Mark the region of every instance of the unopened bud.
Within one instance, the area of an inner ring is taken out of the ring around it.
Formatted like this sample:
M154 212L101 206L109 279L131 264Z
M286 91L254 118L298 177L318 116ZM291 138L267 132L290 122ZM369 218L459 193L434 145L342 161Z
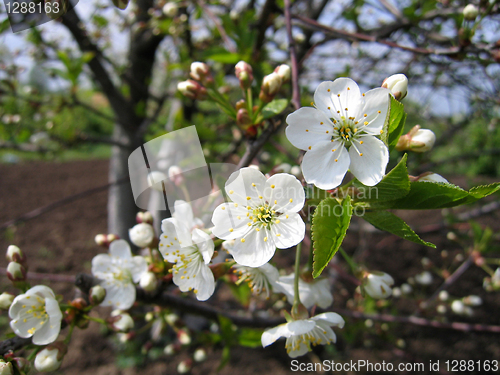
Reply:
M209 67L206 63L200 62L193 62L190 67L190 75L194 80L199 81L206 85L213 82L213 79L210 73L210 69Z
M394 284L394 280L389 274L378 271L369 271L371 272L366 272L362 280L361 288L362 292L367 294L373 298L380 299L384 299L389 297L392 293L392 285Z
M158 282L155 274L151 272L147 272L141 277L140 282L140 284L141 288L148 292L153 291L157 288L158 284Z
M24 265L26 262L26 258L25 256L20 249L20 248L14 245L9 245L6 253L6 257L7 261L12 262L16 262Z
M191 99L195 99L202 100L206 99L207 93L205 87L204 87L196 81L192 80L187 80L178 83L177 88L183 95Z
M158 191L163 192L163 186L162 181L164 181L168 179L167 175L164 173L160 171L151 171L148 175L147 179L148 181L148 185L153 189Z
M0 309L4 310L8 310L10 307L15 297L15 296L7 292L3 292L0 296Z
M478 306L482 305L482 298L476 295L471 295L466 297L465 297L462 299L463 303L464 303L469 306Z
M236 121L237 119L237 124L244 127L245 126L251 125L252 120L251 120L247 110L248 109L242 108L237 111L237 116Z
M106 291L102 286L98 285L92 287L89 292L89 300L92 305L97 305L101 304L104 300L106 295Z
M12 359L12 363L15 369L20 370L18 371L22 374L28 374L31 370L31 363L26 358L20 357L15 357L13 358Z
M141 248L145 248L150 246L153 242L155 236L153 227L149 224L145 223L141 223L134 226L133 228L129 229L129 236L132 243Z
M422 272L422 273L415 276L415 281L419 284L424 285L428 285L432 284L433 278L431 273L427 271Z
M236 101L235 107L237 111L240 109L244 108L245 109L247 108L247 104L245 100L243 99L242 99L237 102Z
M165 346L164 350L164 354L168 356L175 354L176 350L176 348L174 344L170 344L166 346Z
M427 129L421 129L419 125L415 125L406 135L401 136L395 148L399 151L403 151L408 150L415 152L422 153L431 150L434 145L436 138L435 134L431 130Z
M451 305L451 310L458 315L467 316L472 316L473 312L471 308L465 305L462 301L458 300L455 300Z
M468 5L464 7L463 12L464 19L468 21L473 21L477 18L479 11L478 13L478 8L473 4L468 4Z
M148 211L144 211L146 212L138 212L136 216L136 221L138 224L143 223L152 224L153 222L153 218L152 214Z
M61 342L56 342L49 345L37 354L34 363L36 370L40 372L51 372L57 370L60 366L62 362L63 358L67 351L67 348L65 344Z
M26 269L20 264L16 262L10 262L7 267L7 275L10 280L14 282L23 281L26 279Z
M178 7L176 3L172 2L168 2L163 6L162 10L165 15L169 17L174 17L177 15L178 11Z
M123 312L120 310L115 310L111 312L111 318L107 318L112 328L117 331L122 332L128 332L134 327L134 323L132 317L127 313Z
M403 74L396 74L389 77L384 80L381 87L389 89L396 100L400 101L407 95L408 83L407 77Z
M282 64L275 68L274 72L278 74L278 75L281 79L281 83L283 84L289 81L291 76L291 70L289 66L285 64Z
M449 298L449 294L446 290L442 290L439 294L438 296L439 300L443 301L447 301Z
M175 165L169 168L168 173L168 177L170 181L174 183L174 185L178 187L179 186L183 184L185 179L184 180L183 172L181 168Z
M259 99L264 102L267 103L273 100L274 96L278 93L282 83L280 76L274 72L264 77L262 84L261 89L259 96Z
M179 341L182 345L189 345L191 342L191 338L187 331L181 330L177 332L177 337Z
M179 374L183 374L188 373L191 369L192 365L192 361L188 359L180 362L177 367L177 371Z
M107 240L108 244L110 244L114 241L119 239L121 238L117 235L113 234L107 234Z
M107 238L107 235L103 234L99 234L95 236L95 243L100 246L108 247L109 245Z
M193 359L197 362L202 362L206 360L207 358L207 354L205 350L201 348L200 348L196 350L193 355Z
M235 66L235 74L238 79L240 83L240 87L245 90L246 89L250 87L252 83L254 78L253 76L253 72L252 68L249 64L244 61L239 61Z
M179 316L177 314L171 313L169 315L168 313L165 317L166 322L170 325L173 326L176 324L179 319Z
M11 362L6 362L2 359L0 359L0 375L12 375L14 374L14 370L12 365Z

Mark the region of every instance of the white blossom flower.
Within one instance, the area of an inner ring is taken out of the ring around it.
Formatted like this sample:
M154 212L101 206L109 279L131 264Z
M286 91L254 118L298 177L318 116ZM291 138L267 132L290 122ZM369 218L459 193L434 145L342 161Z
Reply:
M58 369L62 363L64 353L61 353L57 347L51 348L48 347L37 353L34 363L35 369L40 372L50 372L54 371Z
M41 285L30 288L25 294L18 295L14 300L9 310L9 315L12 320L9 325L17 335L23 338L32 337L32 342L36 345L46 345L56 340L59 334L61 326L62 314L54 293L49 287Z
M92 274L97 278L102 280L101 284L106 291L106 295L101 305L117 307L123 310L129 309L135 301L136 293L134 283L138 283L148 267L145 259L140 256L132 256L129 244L124 240L116 240L111 243L109 249L109 254L99 254L92 259Z
M120 310L113 310L110 315L114 318L112 324L113 328L114 328L118 331L123 332L127 332L131 330L134 326L134 322L131 316L127 313Z
M315 108L307 107L301 108L288 116L286 120L287 124L286 133L288 139L296 147L306 151L302 164L302 169L305 180L322 189L332 189L340 185L348 169L362 183L369 186L374 186L383 178L389 158L388 148L381 140L375 137L382 134L389 107L390 90L383 88L376 88L362 95L356 82L348 78L340 78L336 80L324 82L319 85L314 95Z
M282 249L289 248L299 243L305 236L305 225L298 212L304 206L305 196L302 185L294 176L287 174L276 174L268 179L260 172L251 168L242 168L231 175L225 185L225 190L231 199L233 203L223 203L215 209L212 219L214 225L213 234L225 240L236 240L230 253L238 264L251 267L258 267L268 262L274 255L276 248Z
M193 359L197 362L201 362L205 361L208 357L206 351L202 348L200 348L196 350L193 355Z
M214 253L214 244L209 235L197 227L203 224L200 219L195 219L190 205L182 201L176 201L174 217L163 220L159 248L160 252L166 261L176 264L172 267L173 277L173 281L183 292L192 291L196 294L196 298L201 301L207 300L213 294L215 286L215 280L212 272L208 265Z
M333 296L330 290L330 286L327 279L318 279L307 282L300 278L299 279L299 295L301 303L308 309L315 305L319 306L321 308L328 308L333 302ZM284 293L287 297L288 303L293 304L294 300L294 284L295 276L293 273L286 276L281 276L276 283L275 291Z
M238 284L244 281L248 282L251 289L254 294L259 294L265 290L266 298L269 298L270 291L276 289L276 282L279 277L279 273L276 268L268 263L267 263L259 267L250 267L239 265L232 266L235 270L235 271L239 276Z
M394 284L394 280L389 274L377 271L371 271L366 273L362 281L361 287L364 292L369 295L373 298L379 299L383 299L387 298L392 295L392 290L391 286Z
M469 306L478 306L482 305L482 298L476 295L470 295L468 296L463 298L462 301L464 303Z
M311 345L326 345L336 342L336 335L330 327L337 326L341 328L344 326L344 319L339 315L332 312L327 312L308 319L297 320L289 322L267 330L262 334L261 341L264 348L273 343L281 337L286 337L286 342L285 346L288 354L292 359L305 354L311 350Z
M469 316L469 317L473 315L473 311L470 307L465 305L462 301L458 300L454 300L451 305L451 309L455 314L465 316Z
M134 226L133 228L129 229L129 236L132 243L141 248L149 247L153 241L155 236L153 227L147 223L141 223Z
M432 284L433 278L431 273L427 271L422 272L422 273L415 276L415 281L419 284L424 285L428 285Z

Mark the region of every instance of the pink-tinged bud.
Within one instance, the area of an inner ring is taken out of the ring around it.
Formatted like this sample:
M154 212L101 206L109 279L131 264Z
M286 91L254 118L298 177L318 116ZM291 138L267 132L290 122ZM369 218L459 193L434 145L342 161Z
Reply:
M179 330L177 334L178 341L183 345L189 345L191 342L191 338L187 331L181 330Z
M479 13L478 8L473 4L468 4L468 5L464 7L463 12L464 19L468 21L474 21L477 17Z
M127 332L131 330L134 326L133 320L129 314L121 311L122 310L115 310L111 312L111 317L107 319L113 330L120 332Z
M240 83L240 87L245 90L246 89L250 87L252 83L254 78L253 76L253 72L252 68L249 64L244 61L239 61L235 66L235 74L238 79Z
M103 234L99 234L95 236L95 243L100 246L107 247L109 246L109 244L107 239L107 235Z
M237 111L240 109L245 108L245 109L247 108L247 104L245 100L242 99L237 102L236 101L235 107Z
M0 375L12 375L14 374L14 370L11 362L6 362L2 359L0 359Z
M20 264L16 262L11 262L8 264L7 271L7 275L10 280L14 282L25 281L26 279L26 269Z
M192 366L192 360L188 359L183 361L182 361L178 364L177 368L177 372L180 374L184 374L189 372L191 370Z
M187 80L178 83L177 88L183 95L191 99L203 100L206 99L207 95L206 89L196 81L192 80Z
M60 366L65 355L67 351L67 346L62 342L55 342L50 344L45 348L37 354L34 363L36 370L40 372L51 372L57 370Z
M107 234L107 240L108 244L110 244L114 241L119 239L121 238L117 235L113 234Z
M291 70L289 66L285 64L282 64L275 68L274 72L278 74L280 76L282 83L283 84L289 81L291 76Z
M261 89L259 96L259 99L264 102L267 103L273 100L274 96L278 93L282 83L280 76L274 72L264 77L262 84Z
M153 218L152 214L148 211L144 211L146 212L138 212L136 216L136 221L139 225L139 223L143 223L152 224L153 222Z
M26 257L25 256L20 249L20 248L14 245L10 245L7 250L6 255L6 257L7 261L12 262L16 262L25 265L26 261Z
M400 137L396 146L396 150L401 151L405 151L407 150L420 153L426 152L432 149L436 139L435 134L431 130L427 129L421 129L418 124L411 129L409 133Z
M106 291L101 285L97 285L93 287L92 287L89 292L89 300L92 305L97 305L101 304L104 300L106 295Z
M395 99L399 101L406 97L408 88L408 81L407 77L403 74L396 74L389 77L384 80L381 87L386 88L390 90Z
M184 183L184 178L182 170L180 167L174 165L169 168L168 173L168 177L170 181L174 183L174 185L178 187Z
M243 108L242 108L237 111L237 116L236 121L237 119L237 124L244 127L245 126L251 125L252 122L249 115L247 110Z
M199 81L205 85L209 84L213 82L213 79L211 75L209 66L205 63L201 62L193 62L190 67L190 75L194 80Z

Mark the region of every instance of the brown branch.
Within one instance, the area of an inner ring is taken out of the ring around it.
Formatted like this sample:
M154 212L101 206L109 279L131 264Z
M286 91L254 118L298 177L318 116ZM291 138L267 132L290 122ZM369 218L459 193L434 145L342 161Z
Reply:
M297 111L301 107L300 98L300 90L298 80L299 72L299 68L296 49L295 42L293 38L292 32L290 6L290 0L284 0L284 4L285 6L284 11L286 24L286 28L288 40L291 62L291 70L292 92L292 99L291 101Z
M254 62L258 61L261 55L261 51L265 40L265 33L268 27L269 19L271 17L273 8L275 7L275 0L267 0L262 8L259 18L255 27L258 33L257 35L255 44L253 50L252 56Z
M261 148L279 128L280 124L276 126L272 121L265 130L261 134L256 140L252 141L248 141L246 150L237 167L242 168L248 166L252 161L255 157Z

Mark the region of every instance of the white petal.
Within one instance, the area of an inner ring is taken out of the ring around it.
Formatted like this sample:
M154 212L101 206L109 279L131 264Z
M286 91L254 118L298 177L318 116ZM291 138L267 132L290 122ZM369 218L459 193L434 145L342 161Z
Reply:
M130 259L132 256L129 244L124 240L120 239L121 240L116 240L111 243L109 248L109 252L112 257L116 257L122 259Z
M261 342L263 347L266 347L273 343L281 337L283 337L282 331L283 332L287 331L286 328L287 324L283 324L269 329L268 329L264 332L263 333L261 337Z
M247 217L248 210L243 205L239 205L236 203L225 203L218 206L213 213L212 221L215 226L212 230L212 233L216 236L223 239L228 240L234 239L243 236L249 229L248 223L252 221Z
M204 301L210 298L214 292L215 286L215 281L213 273L209 267L205 265L201 265L201 279L204 281L200 283L198 287L198 292L195 297L200 301Z
M270 232L266 229L263 228L256 232L256 228L252 228L243 238L236 239L234 247L230 253L238 264L250 267L259 267L265 264L273 257L276 248L273 241L272 241Z
M333 296L330 290L330 285L328 279L320 279L322 280L313 281L311 284L313 293L315 297L314 304L321 308L325 309L330 306L333 302Z
M333 127L330 119L321 111L315 108L309 107L302 107L288 116L286 120L288 125L285 131L288 139L295 147L303 150L307 150L318 142L330 140Z
M192 233L192 238L194 243L196 243L199 250L203 257L205 264L209 263L214 253L214 244L212 240L208 234L197 228L195 228Z
M174 204L175 213L172 216L181 222L182 222L190 229L192 229L194 225L194 217L191 205L188 203L182 200L176 200Z
M264 192L264 196L277 212L297 212L303 208L305 200L304 188L298 179L292 175L284 173L280 173L274 175L267 180Z
M268 281L273 287L274 289L274 286L279 277L279 273L277 269L275 267L268 263L267 263L262 266L258 268L265 276Z
M313 320L322 320L327 322L331 324L331 325L335 325L341 328L344 326L345 322L344 320L339 314L331 312L327 312L315 316L310 319Z
M41 329L36 331L34 335L32 340L34 344L39 345L46 345L56 340L59 334L61 327L62 314L58 304L55 299L48 298L45 300L46 306L46 310L49 316L49 320L45 322Z
M24 308L20 316L17 320L11 320L10 325L15 334L20 337L25 338L30 337L34 334L27 332L38 324L38 319L31 314L25 314ZM22 317L26 317L26 322L24 322Z
M148 266L146 260L141 256L134 256L130 262L129 261L125 267L125 268L129 270L132 276L133 282L138 283L142 277L148 270Z
M304 319L306 320L299 320L293 321L287 324L288 333L283 334L285 337L289 337L295 335L301 335L310 332L316 326L315 322L312 321L308 319Z
M381 181L385 174L386 167L389 160L389 153L386 145L380 140L372 136L365 136L359 139L364 143L355 142L355 146L358 148L359 154L354 147L354 144L350 147L349 152L350 159L351 161L350 170L359 181L365 185L369 186L373 186L377 184Z
M341 117L355 117L361 108L362 104L361 95L359 88L355 81L349 78L339 78L332 82L330 81L322 82L318 87L314 95L314 101L317 108L328 115L330 112L332 117L338 120Z
M288 354L290 358L296 358L305 354L309 351L309 347L305 343L301 341L297 349L295 349L291 350ZM295 336L291 338L287 339L286 343L287 347L290 343L294 342ZM294 347L296 348L296 345L291 344L293 345L290 347Z
M130 283L125 284L113 281L105 281L100 283L106 290L106 296L104 300L101 304L103 306L110 306L123 310L127 310L132 306L135 301L136 295L136 291L134 285Z
M390 90L383 88L376 88L367 92L364 97L365 103L362 109L360 110L358 120L362 122L366 121L370 124L365 128L363 130L370 134L379 135L384 125L389 107L389 102ZM368 117L363 117L365 113Z
M26 295L32 295L37 294L42 297L45 298L55 298L55 295L51 288L48 287L43 285L37 285L37 286L30 288L26 293Z
M92 260L92 266L91 271L94 276L98 278L102 278L104 274L109 273L111 269L112 265L112 261L111 257L107 254L97 254Z
M256 204L261 201L258 196L262 196L266 180L266 177L259 171L253 168L247 167L232 173L225 185L225 190L231 200L236 203L242 205L254 203ZM248 197L252 198L249 200L246 198Z
M296 245L304 239L305 233L305 224L299 214L295 213L289 213L279 217L280 221L279 223L275 223L271 228L271 232L272 238L277 248L282 249L289 248Z
M302 164L302 169L305 180L321 189L332 189L340 185L349 167L350 161L349 155L344 147L340 142L323 142L316 145L312 150L307 152L304 156Z
M162 233L160 236L159 250L164 258L164 259L174 264L177 260L179 255L188 247L192 245L191 234L187 228L174 218L170 218L162 221ZM174 253L178 251L180 253Z

